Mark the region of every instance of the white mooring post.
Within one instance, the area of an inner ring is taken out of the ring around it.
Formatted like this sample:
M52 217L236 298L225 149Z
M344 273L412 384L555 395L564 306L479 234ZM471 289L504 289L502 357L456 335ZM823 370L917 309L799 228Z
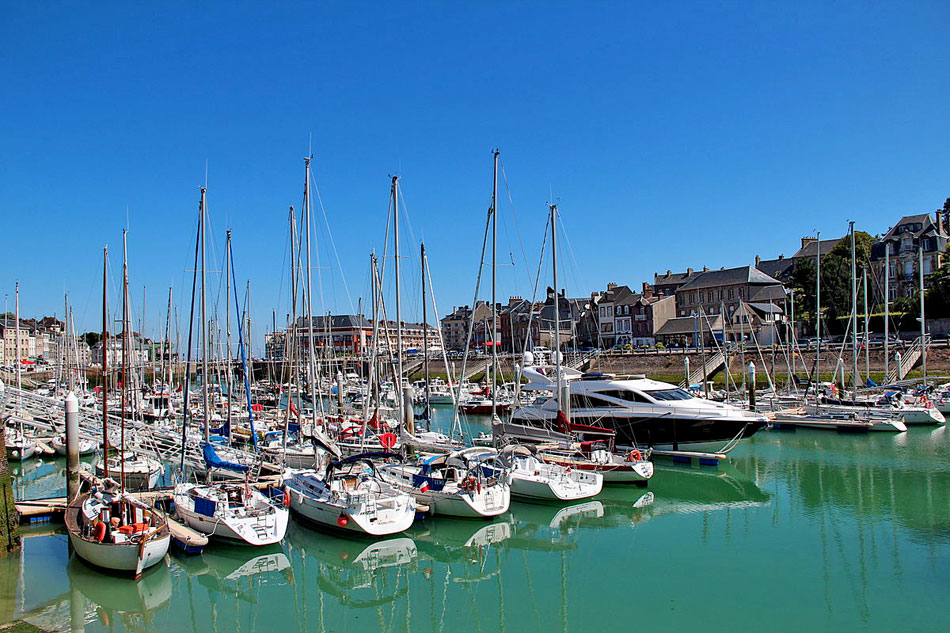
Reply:
M65 426L67 457L66 463L67 481L67 500L72 501L79 492L80 487L79 466L79 419L78 400L71 390L65 398Z

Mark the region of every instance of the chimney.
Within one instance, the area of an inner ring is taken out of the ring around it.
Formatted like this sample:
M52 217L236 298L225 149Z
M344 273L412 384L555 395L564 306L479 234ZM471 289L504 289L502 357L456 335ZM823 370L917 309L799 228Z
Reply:
M941 218L941 211L939 210L935 212L935 222L938 234L944 233Z
M651 299L653 296L653 289L651 285L646 282L642 282L642 296L647 299Z
M703 268L703 272L706 272L710 270L707 266L704 266Z
M617 286L617 284L611 282L607 284L607 290L609 291L615 289Z
M758 268L760 264L761 260L759 255L755 255L755 267Z
M671 276L672 272L669 268L666 272L666 276L668 277Z
M778 257L779 260L784 260L784 255L782 254L781 253Z
M801 246L803 250L809 244L817 242L817 238L813 237L802 237L801 240Z
M687 268L687 276L689 276L693 274L694 273L694 269L690 267L691 268Z

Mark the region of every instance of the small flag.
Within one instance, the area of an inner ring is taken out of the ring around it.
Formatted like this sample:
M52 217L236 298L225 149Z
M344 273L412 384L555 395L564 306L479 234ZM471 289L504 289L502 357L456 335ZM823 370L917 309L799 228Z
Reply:
M420 492L424 493L428 491L429 490L429 486L428 481L424 481L420 487Z

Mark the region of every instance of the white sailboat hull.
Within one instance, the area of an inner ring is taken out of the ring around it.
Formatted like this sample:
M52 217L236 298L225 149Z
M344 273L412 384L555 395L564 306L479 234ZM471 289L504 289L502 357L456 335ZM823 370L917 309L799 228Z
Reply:
M85 561L97 567L120 572L128 572L136 576L146 569L155 565L162 561L167 553L170 542L170 535L166 533L163 537L151 540L145 543L140 558L139 553L141 545L137 543L115 544L92 542L70 533L70 542L77 554Z
M565 501L576 500L595 496L601 492L603 484L603 477L596 473L584 474L591 480L588 484L574 481L562 482L554 479L522 474L512 470L510 482L512 496L519 499L546 501Z

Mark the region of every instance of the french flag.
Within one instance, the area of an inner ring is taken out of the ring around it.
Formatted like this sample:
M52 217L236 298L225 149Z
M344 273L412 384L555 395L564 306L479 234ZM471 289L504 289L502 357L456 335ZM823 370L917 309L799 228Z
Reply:
M429 484L427 480L425 482L424 480L420 487L420 492L424 493L428 491L429 489Z

